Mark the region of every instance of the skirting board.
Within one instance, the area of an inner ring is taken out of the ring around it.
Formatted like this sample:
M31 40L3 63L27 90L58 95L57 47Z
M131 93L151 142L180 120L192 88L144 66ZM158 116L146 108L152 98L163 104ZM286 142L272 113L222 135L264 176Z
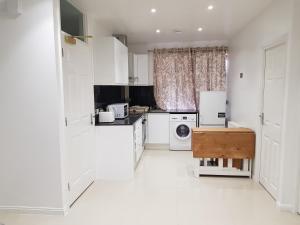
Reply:
M145 150L169 150L169 144L145 144Z
M276 206L282 211L290 212L295 213L297 213L297 209L291 205L289 204L283 204L278 201L276 201Z
M0 212L8 213L23 214L36 214L55 215L66 215L67 211L66 209L60 208L53 208L39 207L35 207L17 206L0 206Z

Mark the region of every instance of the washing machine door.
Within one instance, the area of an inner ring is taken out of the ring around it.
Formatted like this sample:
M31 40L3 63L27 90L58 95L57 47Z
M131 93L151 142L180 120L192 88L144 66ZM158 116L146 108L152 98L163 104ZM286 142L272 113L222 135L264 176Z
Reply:
M177 126L175 130L175 134L178 139L183 140L189 139L191 135L191 130L189 126L185 124L181 124L177 125Z

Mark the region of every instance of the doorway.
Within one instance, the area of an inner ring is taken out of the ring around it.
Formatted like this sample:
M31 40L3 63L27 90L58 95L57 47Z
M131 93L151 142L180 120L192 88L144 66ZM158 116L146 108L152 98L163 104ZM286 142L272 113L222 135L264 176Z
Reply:
M286 70L287 48L287 42L281 42L281 43L266 49L265 50L265 69L264 80L263 103L261 118L262 128L262 140L261 161L260 182L271 195L273 198L277 199L278 195L280 164L280 159L282 148L282 127L284 103Z

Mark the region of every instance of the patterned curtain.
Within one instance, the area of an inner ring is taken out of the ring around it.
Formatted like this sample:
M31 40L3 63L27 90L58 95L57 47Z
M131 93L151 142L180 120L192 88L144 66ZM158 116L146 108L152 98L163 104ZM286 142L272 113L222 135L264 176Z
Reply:
M192 54L190 49L164 49L160 50L154 50L154 91L156 102L159 108L166 110L175 109L196 109L195 95L194 88L194 81L192 61Z
M199 104L199 96L201 91L226 91L226 56L228 51L226 47L215 47L213 48L197 48L175 49L154 49L154 86L156 103L159 108L166 110L174 109L185 110L194 110L198 108Z
M213 48L196 48L192 50L193 67L195 82L195 89L196 103L197 109L199 106L200 91L226 91L226 61L228 49L224 47L215 47Z

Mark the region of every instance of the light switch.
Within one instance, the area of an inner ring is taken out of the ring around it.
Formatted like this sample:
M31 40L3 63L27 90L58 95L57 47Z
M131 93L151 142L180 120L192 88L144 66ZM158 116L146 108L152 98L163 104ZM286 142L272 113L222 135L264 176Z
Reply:
M0 16L4 16L10 18L15 18L22 14L22 0L0 0Z

